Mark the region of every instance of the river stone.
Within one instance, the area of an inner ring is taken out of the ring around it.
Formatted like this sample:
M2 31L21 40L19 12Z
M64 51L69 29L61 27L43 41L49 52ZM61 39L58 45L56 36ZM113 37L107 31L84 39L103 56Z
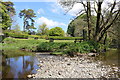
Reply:
M94 57L99 53L88 53L88 56Z
M31 75L27 75L28 78L32 78L34 76Z
M41 71L37 71L37 75L36 73L35 78L101 78L99 77L104 76L110 71L111 71L110 67L106 66L104 67L106 68L102 68L101 66L101 62L97 62L91 61L87 58L85 57L75 57L69 58L71 57L57 56L53 56L52 58L49 56L45 57L43 57L39 58L39 61L43 61L45 62L41 64L44 66ZM92 63L89 63L90 62ZM50 75L52 76L49 76Z

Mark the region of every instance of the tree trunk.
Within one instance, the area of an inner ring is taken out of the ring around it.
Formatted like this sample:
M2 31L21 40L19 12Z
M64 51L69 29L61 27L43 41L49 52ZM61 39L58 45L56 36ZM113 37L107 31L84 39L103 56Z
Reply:
M23 25L24 23L23 27L23 31L25 31L25 27L26 21L25 23L25 18L22 20L24 20Z
M100 25L100 20L101 12L101 8L102 2L98 2L98 7L97 18L96 27L94 39L96 42L98 38L97 38L99 33Z
M105 45L106 45L107 36L107 32L105 35L104 44ZM105 53L106 51L106 46L104 48Z
M87 31L83 29L83 40L86 41L87 39Z
M91 29L90 21L91 15L91 11L90 6L90 2L87 2L87 16L88 28L88 38L90 41Z

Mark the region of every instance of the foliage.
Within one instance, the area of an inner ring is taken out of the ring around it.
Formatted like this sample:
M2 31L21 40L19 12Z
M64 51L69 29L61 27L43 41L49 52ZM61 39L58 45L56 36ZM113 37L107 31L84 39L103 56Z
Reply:
M19 17L22 18L23 16L23 21L24 25L23 28L25 32L25 29L29 31L32 29L36 29L34 26L34 22L35 22L33 18L36 17L34 11L31 9L27 9L29 10L23 9L25 10L21 10L19 14ZM29 21L31 21L31 25L30 26Z
M104 48L103 48L104 46L96 42L92 41L85 41L80 43L66 42L62 42L62 40L59 40L59 42L48 42L43 39L33 40L35 39L17 39L11 38L7 38L3 41L5 42L2 44L2 49L5 50L18 50L33 51L41 52L45 52L49 51L47 52L53 52L50 54L58 54L56 53L61 54L63 54L74 55L74 54L79 52L80 53L87 53L95 51L98 52L102 51Z
M37 46L37 51L42 51L46 52L47 51L58 52L62 52L66 54L70 54L69 53L71 54L79 52L80 53L88 53L94 51L98 52L101 51L101 45L96 42L92 41L84 41L86 42L78 43L69 43L71 42L67 43L63 42L65 43L50 42L52 43L47 42L41 43Z
M3 32L7 35L5 36L7 36L15 38L28 38L28 34L25 33L20 31L21 32L17 32L13 30L7 30Z
M63 28L57 27L50 29L49 32L49 36L64 36L65 32L64 34L64 30L61 29Z
M82 4L84 9L80 9L82 10L80 11L79 12L80 15L84 13L86 13L87 17L86 16L87 20L86 18L87 22L86 20L87 24L87 35L88 33L87 38L89 40L93 40L99 42L104 41L106 40L103 40L106 35L107 31L112 27L113 23L115 23L115 22L119 16L120 12L120 7L119 3L120 3L119 1L115 0L112 2L110 2L108 3L105 1L104 0L100 1L99 0L94 3L91 1L84 1L80 0L82 1L72 0L59 0L59 4L66 10L67 13L70 9L72 9L76 3L80 3ZM75 30L75 26L72 27L73 28L68 28L72 31L68 31L69 34L73 36L74 30ZM94 13L95 11L97 15L96 16L95 20L93 19L92 14L96 14ZM106 3L106 7L104 9L103 7L102 3L103 4L106 2L107 4ZM78 24L82 22L80 20ZM70 27L72 26L68 26ZM70 33L71 32L73 33Z
M50 36L46 37L46 39L50 39L51 38L55 40L73 40L78 39L82 39L82 37L68 37L56 36Z
M15 32L20 32L20 27L17 23L16 25L12 26L12 30L17 31Z
M86 17L86 14L81 14L83 15L80 15L70 22L68 26L67 33L74 37L74 36L79 37L83 35L82 31L83 33L83 31L81 30L86 29L87 24L86 19L87 15Z
M5 50L19 50L32 51L36 51L37 46L36 48L36 46L41 42L45 42L43 40L39 40L29 39L30 40L24 39L18 39L10 38L6 38L5 40L4 38L4 43L2 45L2 49Z
M35 37L40 38L40 36L38 35L30 35L27 37L32 38L37 38Z
M7 30L11 25L11 20L9 14L8 16L8 12L4 4L0 3L0 19L1 17L0 22L0 28L2 28L2 30Z
M86 32L88 28L87 27L87 15L86 14L82 14L78 16L70 22L68 26L67 33L71 36L73 36L78 37L83 36L84 32L83 34L83 30L86 30ZM94 15L90 16L92 17L92 23L91 24L92 28L90 29L92 29L96 26L95 25L96 16L92 16ZM91 30L92 35L94 33L93 30Z
M49 33L49 29L45 26L47 26L44 22L43 24L39 26L38 33L40 33L40 35L48 35Z
M11 17L13 14L14 16L16 12L15 11L14 6L13 8L14 4L15 3L8 1L6 2L2 2L2 4L4 4L8 12L10 12Z
M4 6L6 9L5 13L10 17L10 23L14 22L13 21L12 17L14 16L16 12L15 13L14 3L10 1L4 1L6 2L1 2ZM10 30L11 28L11 26L7 26L9 27ZM3 9L2 7L1 9ZM4 19L3 18L3 20L4 20ZM6 19L6 21L7 21L7 20Z
M120 14L119 12L119 17L118 18L112 26L107 33L108 33L108 36L111 42L111 47L116 48L120 48L120 34L119 36L120 30Z

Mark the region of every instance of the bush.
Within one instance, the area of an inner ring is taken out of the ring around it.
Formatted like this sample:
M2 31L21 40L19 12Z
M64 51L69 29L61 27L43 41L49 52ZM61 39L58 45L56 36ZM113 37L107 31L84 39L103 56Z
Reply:
M46 42L42 42L44 43L40 43L37 48L37 51L43 51L41 52L45 51L43 52L50 51L59 51L60 48L62 44L65 44L63 43L56 43L50 42L52 43Z
M56 27L49 30L49 36L64 36L64 32L65 34L64 29L63 31L61 27Z
M48 40L51 38L53 38L55 40L73 40L78 39L82 39L82 37L67 37L55 36L49 36L45 38Z
M79 52L80 53L85 53L94 52L92 51L96 52L100 50L100 44L96 43L98 42L90 41L83 41L85 42L77 43L57 43L53 42L49 43L50 42L44 42L38 45L37 47L37 51L46 51L44 52L49 51L62 52L66 54L71 54Z

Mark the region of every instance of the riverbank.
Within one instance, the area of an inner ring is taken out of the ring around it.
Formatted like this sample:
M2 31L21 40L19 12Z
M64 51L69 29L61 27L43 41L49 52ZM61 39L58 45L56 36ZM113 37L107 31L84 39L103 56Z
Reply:
M48 57L48 54L41 54L38 53L36 54L39 62L38 66L41 68L37 70L37 74L34 75L34 78L109 78L111 76L116 78L116 77L112 75L115 73L110 73L114 71L114 72L118 70L117 66L116 68L115 66L114 69L109 65L102 65L104 64L100 61L93 61L92 58L89 57L84 55L85 56L80 57L82 56L72 57L73 58L69 57L61 56L49 55Z

